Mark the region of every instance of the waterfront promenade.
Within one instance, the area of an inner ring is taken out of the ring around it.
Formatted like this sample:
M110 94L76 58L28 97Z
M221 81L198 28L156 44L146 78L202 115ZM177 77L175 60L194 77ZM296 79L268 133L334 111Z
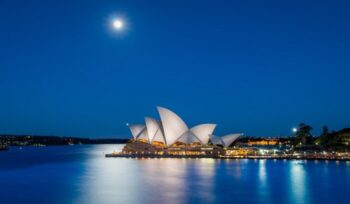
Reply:
M147 154L131 154L119 153L113 152L115 153L106 154L105 157L110 158L114 157L119 158L190 158L202 158L225 159L277 159L282 160L286 159L287 160L331 160L350 161L350 154L348 153L341 154L337 153L318 153L308 154L300 153L286 154L264 155L169 155Z

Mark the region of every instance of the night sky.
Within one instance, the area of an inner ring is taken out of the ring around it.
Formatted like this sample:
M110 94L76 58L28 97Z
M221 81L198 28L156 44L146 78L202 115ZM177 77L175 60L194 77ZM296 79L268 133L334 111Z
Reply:
M218 124L215 134L220 135L239 131L252 136L267 136L290 135L292 127L304 122L314 127L314 133L318 134L322 126L326 125L333 131L350 125L350 1L268 1L254 0L230 1L174 1L154 0L150 1L66 0L57 1L49 0L0 0L0 133L103 137L130 137L125 123L142 123L144 116L159 117L156 111L157 105L166 107L179 114L190 127L201 123L210 122ZM125 21L125 29L118 31L111 29L111 20L117 16Z

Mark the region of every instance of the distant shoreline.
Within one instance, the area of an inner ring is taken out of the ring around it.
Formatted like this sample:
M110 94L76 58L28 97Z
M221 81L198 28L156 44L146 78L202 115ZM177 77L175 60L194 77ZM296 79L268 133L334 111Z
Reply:
M18 135L0 134L0 145L7 146L48 146L69 145L73 145L96 144L123 144L128 143L129 139L103 138L99 139L93 138L71 137L59 136L49 136L27 135Z

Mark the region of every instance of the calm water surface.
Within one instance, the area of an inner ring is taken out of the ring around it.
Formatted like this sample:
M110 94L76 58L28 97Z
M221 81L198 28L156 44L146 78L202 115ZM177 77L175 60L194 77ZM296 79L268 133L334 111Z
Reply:
M350 203L350 162L319 161L232 160L196 159L143 159L105 158L103 154L121 149L122 145L84 145L79 146L37 147L14 148L6 152L0 152L0 203L55 203L59 204L82 203L86 204L133 203L289 203L346 203Z

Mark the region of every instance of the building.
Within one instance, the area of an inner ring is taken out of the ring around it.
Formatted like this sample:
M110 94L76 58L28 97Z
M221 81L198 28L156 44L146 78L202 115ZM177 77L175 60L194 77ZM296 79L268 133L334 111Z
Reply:
M274 146L279 144L279 140L277 139L253 139L255 140L250 140L246 143L250 146Z
M179 116L169 109L162 107L157 107L160 118L159 120L149 117L145 117L145 124L126 124L130 129L133 139L123 149L122 154L135 155L156 155L161 156L165 155L178 156L206 156L225 155L225 151L236 139L242 135L242 133L225 135L221 137L212 135L217 125L212 123L202 124L189 128L183 120Z

